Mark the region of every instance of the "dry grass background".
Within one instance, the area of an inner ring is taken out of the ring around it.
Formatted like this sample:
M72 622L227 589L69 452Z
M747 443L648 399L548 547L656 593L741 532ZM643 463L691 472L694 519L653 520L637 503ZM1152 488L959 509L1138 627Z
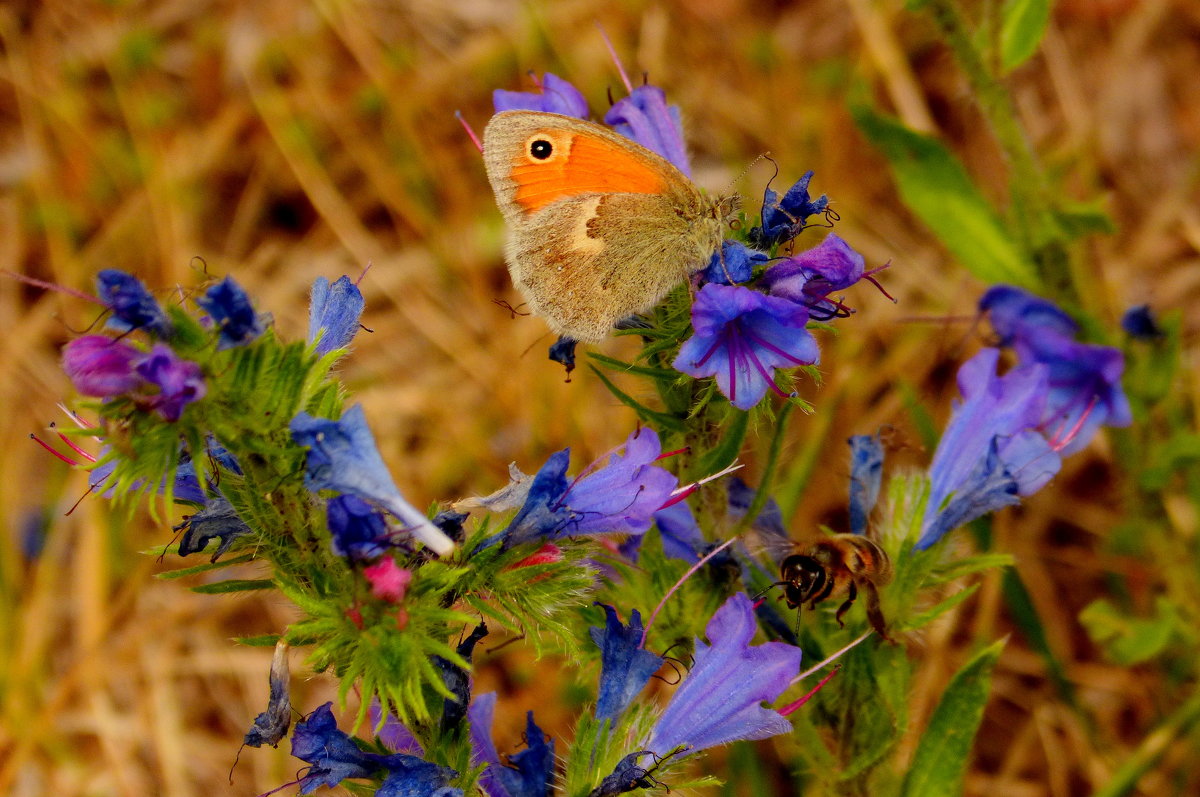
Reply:
M802 499L784 489L796 535L839 517L847 471L843 438L889 423L908 429L901 384L945 415L957 362L976 345L965 324L912 321L970 314L980 289L900 205L881 158L856 135L845 98L870 96L914 127L943 135L993 196L1003 191L1003 164L931 26L890 1L646 3L637 0L341 2L87 2L48 0L0 5L0 267L88 292L101 267L130 270L168 297L208 274L234 274L287 335L303 335L307 287L317 275L357 274L368 262L366 326L344 368L404 492L417 503L492 490L513 459L531 468L566 443L586 459L622 440L635 418L585 372L568 384L543 355L550 340L538 319L511 319L492 299L517 300L500 258L501 227L478 156L452 116L458 109L479 129L489 115L491 89L527 87L526 70L551 70L578 83L598 109L617 79L594 23L603 23L632 72L646 70L684 110L699 183L720 191L763 151L774 153L786 183L810 167L842 217L837 230L875 264L893 261L885 277L897 307L866 288L852 298L861 312L823 343L824 387L802 386L819 411L797 422L786 460L788 484L808 483ZM242 733L265 702L269 650L236 648L230 637L277 631L290 615L279 599L198 596L153 577L167 565L137 552L170 539L169 522L114 514L93 497L67 515L86 482L26 439L62 416L56 405L71 393L56 364L58 347L98 315L91 304L5 280L0 283L0 504L4 518L0 571L0 795L255 795L293 778L299 763L282 750L245 751L231 787L226 777ZM1020 113L1044 161L1076 199L1104 196L1121 232L1088 245L1086 257L1109 322L1133 302L1184 310L1194 344L1199 296L1200 6L1189 0L1070 0L1059 5L1042 51L1012 79ZM1142 744L1166 710L1153 669L1110 666L1083 632L1075 615L1118 574L1138 605L1149 605L1163 576L1149 563L1111 554L1105 537L1120 520L1121 481L1102 440L1069 463L1054 485L997 523L1094 726L1056 699L1041 658L1017 635L1003 654L967 786L974 794L1069 795L1089 793ZM1011 631L995 578L956 615L912 646L923 667L916 701L926 712L974 642ZM529 662L512 655L481 667L480 684L505 690L512 706L556 704L567 686L532 686ZM1196 745L1177 742L1138 792L1158 795L1195 781ZM297 678L296 705L313 708L332 694L329 680ZM757 196L770 169L759 163L738 185ZM1176 531L1194 535L1197 522L1180 501ZM23 546L31 531L44 530L44 548L34 557ZM898 459L919 464L929 456L914 443ZM566 712L544 717L559 734L571 726ZM520 744L512 724L497 734L502 748Z

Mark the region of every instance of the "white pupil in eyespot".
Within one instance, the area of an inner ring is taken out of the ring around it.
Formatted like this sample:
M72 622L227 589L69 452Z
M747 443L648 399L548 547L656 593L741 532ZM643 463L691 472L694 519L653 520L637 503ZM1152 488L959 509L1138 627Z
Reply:
M537 139L530 144L530 152L531 156L537 159L542 160L546 159L552 154L553 150L552 144L548 141L544 139Z

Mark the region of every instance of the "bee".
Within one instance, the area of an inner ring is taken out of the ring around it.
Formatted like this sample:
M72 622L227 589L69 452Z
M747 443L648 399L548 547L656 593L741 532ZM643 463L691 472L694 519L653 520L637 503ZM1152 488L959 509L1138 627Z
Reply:
M843 616L853 605L860 591L864 594L868 619L873 629L885 640L891 641L880 606L879 589L890 583L893 576L892 564L886 552L875 542L862 535L844 533L830 536L814 543L802 551L789 554L780 562L780 580L771 586L783 586L785 599L789 607L797 610L797 626L801 607L806 603L811 611L820 603L833 598L845 597L835 616L840 626L844 627Z

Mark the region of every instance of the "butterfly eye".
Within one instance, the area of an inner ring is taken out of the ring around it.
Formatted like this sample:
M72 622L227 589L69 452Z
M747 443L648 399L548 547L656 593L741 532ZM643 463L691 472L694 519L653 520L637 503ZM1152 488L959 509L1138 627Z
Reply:
M544 160L550 157L553 152L553 147L550 141L539 138L531 142L529 146L530 155L537 160Z

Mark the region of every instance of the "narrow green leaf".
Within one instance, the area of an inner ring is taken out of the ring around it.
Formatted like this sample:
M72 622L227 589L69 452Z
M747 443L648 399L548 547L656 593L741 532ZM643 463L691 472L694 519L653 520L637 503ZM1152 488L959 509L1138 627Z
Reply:
M718 472L732 464L740 452L749 424L750 413L730 407L728 420L722 427L724 432L721 438L713 448L705 452L700 462L699 477Z
M156 574L155 577L164 580L173 580L198 573L221 569L255 560L252 554L245 554L236 557L211 563L207 563L191 567L174 570Z
M254 591L275 588L275 582L269 579L246 579L242 580L228 580L206 585L202 585L190 588L194 592L201 594L219 594Z
M588 352L588 357L597 362L613 370L618 372L644 376L654 379L672 382L680 376L679 372L672 370L630 364L621 360L595 352Z
M1049 20L1050 10L1050 0L1007 0L1003 6L1000 42L1002 64L1005 71L1010 71L1024 62L1033 55L1042 39Z
M969 754L989 695L991 672L1006 641L1002 639L980 652L956 673L945 690L923 734L904 782L902 795L914 797L959 794Z
M591 369L616 398L624 404L634 409L643 420L649 423L654 423L669 430L682 432L684 428L683 423L675 416L649 409L620 389L610 380L595 365L588 365Z
M233 640L241 645L253 647L274 647L280 638L278 634L266 634L262 635L249 637L238 637Z
M898 120L858 105L852 111L858 127L868 139L888 160L900 194L907 206L929 227L964 266L984 283L1011 283L1035 290L1038 282L1032 265L1001 222L993 208L972 182L964 168L951 152L939 141L906 128Z

